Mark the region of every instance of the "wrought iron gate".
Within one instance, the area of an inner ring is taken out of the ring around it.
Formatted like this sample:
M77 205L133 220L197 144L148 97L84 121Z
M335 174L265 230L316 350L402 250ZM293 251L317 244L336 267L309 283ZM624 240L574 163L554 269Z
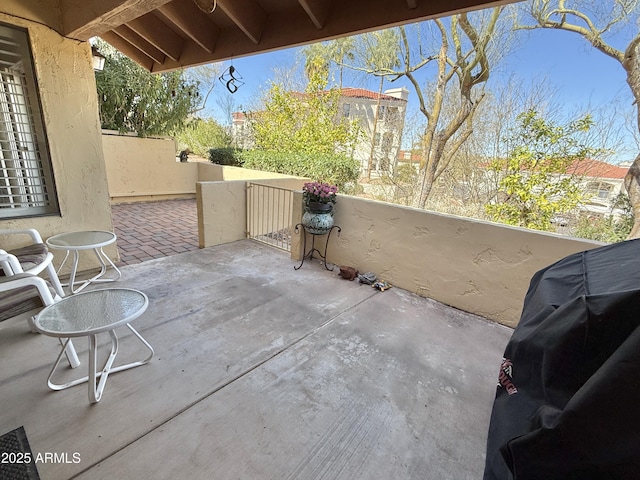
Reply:
M293 190L259 183L248 182L247 187L247 238L287 251L291 251L292 218Z

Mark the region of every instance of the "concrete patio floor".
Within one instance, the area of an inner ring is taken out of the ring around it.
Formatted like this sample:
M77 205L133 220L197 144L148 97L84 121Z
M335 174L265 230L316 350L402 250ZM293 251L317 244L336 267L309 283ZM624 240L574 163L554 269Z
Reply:
M383 292L342 279L313 260L294 272L295 263L285 253L247 240L122 267L123 278L112 286L138 288L150 296L149 310L132 324L155 347L156 355L148 365L109 376L101 402L90 406L85 384L54 393L46 387L46 378L59 348L55 339L30 333L25 322L8 325L0 333L1 391L0 433L24 425L33 454L51 452L68 455L69 461L36 464L42 480L69 479L337 479L477 479L482 477L486 436L500 361L512 330L396 288ZM123 329L117 363L133 360L143 353L127 329ZM86 374L86 342L79 338L76 344L83 363L79 370L63 369L62 376Z

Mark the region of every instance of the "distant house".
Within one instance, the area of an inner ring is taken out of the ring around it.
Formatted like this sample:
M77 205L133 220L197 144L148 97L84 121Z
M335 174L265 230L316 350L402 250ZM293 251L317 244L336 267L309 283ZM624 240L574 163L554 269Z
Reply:
M233 145L238 148L249 149L254 147L254 137L251 129L251 125L248 121L244 112L232 112L232 124L231 133Z
M390 173L395 169L400 149L406 113L407 101L409 92L405 87L387 90L382 94L365 89L347 88L342 89L341 104L341 112L344 117L359 119L362 128L365 134L363 138L356 148L355 157L360 161L362 173L370 172L372 177L385 173Z
M383 173L390 173L396 166L401 143L409 91L405 87L387 90L382 94L365 89L353 88L342 88L339 106L339 112L342 117L358 120L363 131L364 135L356 147L354 157L360 162L362 175L368 175L370 169L371 176L379 176ZM250 124L243 112L233 112L232 117L232 137L235 145L241 148L251 148L254 144L254 139Z
M567 174L558 175L560 179L569 176L577 180L583 193L587 195L586 202L579 207L582 211L599 214L618 214L622 212L613 210L614 202L619 194L624 192L624 179L629 167L620 166L597 160L587 158L582 160L575 160L567 169ZM484 173L486 185L497 185L501 172L497 172L487 169Z
M414 150L401 150L398 152L397 163L399 165L405 164L412 165L417 169L419 169L420 164L422 157L421 152Z
M581 161L575 161L570 167L566 173L581 178L581 184L584 190L589 196L588 202L583 208L584 210L595 213L611 213L613 202L620 193L624 193L624 180L625 176L628 171L628 167L623 167L592 159L585 159Z
M582 191L588 195L587 202L581 207L583 211L601 214L620 213L613 210L613 204L620 193L625 193L624 184L624 178L628 171L629 166L620 166L593 159L575 160L567 170L567 174L579 179ZM404 164L412 165L417 171L422 157L420 152L415 150L399 150L397 162L399 166ZM488 170L489 163L486 162L481 176L482 180L478 185L483 185L483 189L487 192L498 184L498 178L495 172ZM459 191L464 193L466 185L462 181L459 186Z

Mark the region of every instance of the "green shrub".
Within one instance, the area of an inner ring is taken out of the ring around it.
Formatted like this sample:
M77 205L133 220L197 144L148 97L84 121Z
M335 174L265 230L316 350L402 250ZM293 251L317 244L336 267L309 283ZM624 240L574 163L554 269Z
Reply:
M244 167L259 170L292 175L310 178L315 181L327 183L337 186L342 192L348 184L356 183L359 173L359 166L358 161L343 154L312 154L301 152L282 152L263 150L248 150L239 153Z
M178 151L187 151L195 154L201 157L206 157L209 150L213 148L223 148L231 146L231 139L222 126L212 119L201 119L197 118L191 120L188 124L174 134L178 147Z
M212 163L216 164L232 166L242 166L242 160L239 156L242 150L233 148L214 148L209 150L209 159Z
M610 215L601 216L597 215L582 216L579 220L577 225L574 229L573 236L610 243L614 243L626 240L631 231L634 224L634 217L633 210L627 193L619 193L612 203L612 207L621 210L621 214L617 217Z
M630 228L624 219L617 219L610 215L603 216L597 215L581 216L572 234L576 237L610 243L617 243L625 240L630 232Z

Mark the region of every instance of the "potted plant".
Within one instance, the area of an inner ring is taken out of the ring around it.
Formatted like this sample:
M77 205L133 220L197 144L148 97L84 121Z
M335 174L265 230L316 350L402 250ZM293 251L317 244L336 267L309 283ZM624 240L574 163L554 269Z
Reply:
M337 186L319 182L308 182L303 185L303 195L305 210L314 213L324 213L332 211L333 207L337 200Z
M330 231L333 226L333 207L336 203L337 187L326 183L316 182L308 182L303 185L303 195L305 211L302 218L302 224L307 232L316 235L321 235Z

